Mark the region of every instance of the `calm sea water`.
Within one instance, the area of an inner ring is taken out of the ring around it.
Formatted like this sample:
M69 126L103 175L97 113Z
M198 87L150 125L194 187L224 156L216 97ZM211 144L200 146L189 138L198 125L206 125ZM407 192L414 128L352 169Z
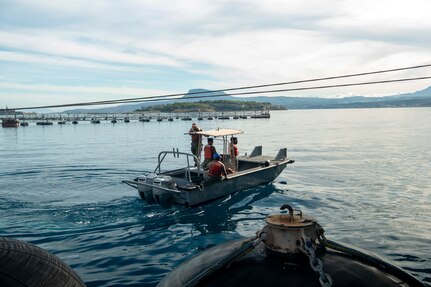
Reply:
M252 235L264 225L264 216L277 211L282 204L288 203L317 218L326 231L328 238L368 249L403 267L425 282L431 281L431 108L415 109L298 110L273 112L271 119L227 120L202 121L198 124L205 129L220 127L241 129L246 133L239 136L240 153L250 152L255 145L263 144L265 154L275 154L282 147L288 147L289 157L297 161L288 167L274 183L229 196L195 208L176 207L165 209L142 202L134 189L121 184L121 180L134 178L143 171L154 169L158 152L176 147L184 151L189 151L189 136L184 135L192 123L183 121L142 123L138 122L94 125L82 122L77 125L31 126L0 130L0 235L28 241L54 253L75 269L88 286L154 286L174 267L199 252L224 241Z

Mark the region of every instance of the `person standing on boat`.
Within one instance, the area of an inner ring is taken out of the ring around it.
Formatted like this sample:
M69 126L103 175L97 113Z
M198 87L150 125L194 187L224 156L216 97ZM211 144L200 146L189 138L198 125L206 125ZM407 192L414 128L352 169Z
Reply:
M208 138L208 143L204 148L204 162L202 163L202 167L203 169L207 169L208 164L212 161L214 154L216 154L216 150L214 146L213 145L213 138Z
M230 142L230 153L232 168L234 172L238 171L238 146L237 148L238 139L235 137L231 137Z
M226 180L227 178L227 174L225 166L220 160L221 158L219 154L218 153L214 153L213 158L214 160L209 163L208 166L208 171L207 175L209 180L222 180L222 176L223 174Z
M202 129L198 127L196 123L193 123L190 130L189 129L189 133L191 136L191 150L192 154L196 156L199 160L202 148L201 142L202 138L202 135L195 134L197 133L195 132L202 131ZM198 163L199 162L196 162L196 166Z

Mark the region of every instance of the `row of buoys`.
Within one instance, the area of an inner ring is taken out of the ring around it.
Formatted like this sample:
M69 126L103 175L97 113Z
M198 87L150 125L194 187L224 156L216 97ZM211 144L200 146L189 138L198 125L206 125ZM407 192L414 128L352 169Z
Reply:
M269 118L269 114L268 116L257 115L259 116L250 116L242 115L240 116L232 116L234 117L226 116L222 116L214 117L210 116L206 117L199 117L196 119L200 121L203 120L212 120L216 119L223 120L237 119L258 118ZM59 119L61 120L56 123L60 125L65 125L70 122L75 125L79 123L78 118L72 121L63 119ZM53 125L54 123L48 120L43 120L45 121L40 121L36 122L36 125L44 126ZM157 117L156 120L157 122L161 122L166 120L171 122L174 121L173 117L165 118L167 117ZM149 122L154 118L150 117L141 117L137 120L140 122ZM93 124L99 124L103 121L98 118L91 118L90 122ZM183 121L193 121L192 117L181 117L183 118L176 117L175 119L179 119ZM21 126L29 126L29 122L25 121L18 124ZM114 124L122 119L118 120L114 116L110 122ZM121 120L125 123L129 123L131 120L127 117ZM105 120L109 120L107 117ZM84 121L87 119L83 119Z
M56 119L58 120L57 124L62 125L69 123L78 124L78 121L89 121L94 124L98 124L104 121L111 121L111 123L116 123L120 121L127 123L131 121L129 117L124 115L118 119L115 115L101 117L94 114L91 118L90 115L78 117L79 116L65 117L48 117L43 115L39 118L21 118L22 122L20 124L17 118L2 118L2 127L28 126L30 121L36 121L36 125L53 125ZM269 112L263 112L259 114L255 112L255 114L242 114L238 115L226 114L224 113L211 115L209 114L204 116L200 115L195 118L198 120L209 120L218 119L222 120L256 118L270 118ZM193 119L191 115L178 115L174 116L170 115L157 115L159 116L149 115L146 116L142 115L138 118L132 117L141 122L149 122L154 119L158 122L167 121L174 121L174 119L185 121L192 121ZM12 121L14 120L16 124L4 124L5 121Z
M218 119L222 120L239 119L246 119L249 117L245 116L234 116L232 117L226 116L212 117L210 116L206 118L202 117L198 117L197 120L203 120L207 119L208 120ZM161 122L165 120L170 121L174 121L174 118L170 117L170 118L157 117L156 121ZM139 121L142 122L149 122L151 121L151 117L147 117L145 118L140 118ZM180 118L181 120L186 121L190 121L194 120L190 117L183 117L185 118ZM254 118L254 116L250 116L250 118ZM177 119L179 119L178 116Z
M111 123L116 123L120 121L127 123L131 121L129 117L123 114L117 119L116 115L107 116L93 115L73 116L59 117L43 115L40 117L35 117L21 118L22 122L20 124L15 114L15 118L2 118L2 127L8 127L27 126L29 125L28 121L35 121L37 125L53 125L56 120L58 120L57 124L62 125L69 123L78 124L78 121L89 121L94 124L102 123L100 122L111 120ZM251 114L227 114L223 112L219 114L216 113L212 115L211 114L203 115L199 114L196 118L198 120L209 120L218 119L222 120L256 118L270 118L269 111ZM174 121L174 119L186 121L192 121L193 119L191 115L160 115L156 116L152 115L146 115L141 114L137 119L134 114L133 118L141 122L149 122L153 119L159 122L166 121ZM15 121L14 124L3 123L6 121Z

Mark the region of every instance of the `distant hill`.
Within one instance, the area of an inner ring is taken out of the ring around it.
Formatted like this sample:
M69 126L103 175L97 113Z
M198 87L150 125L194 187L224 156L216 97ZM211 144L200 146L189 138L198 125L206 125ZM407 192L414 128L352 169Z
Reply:
M431 106L431 87L426 88L426 89L412 93L381 97L372 97L358 96L339 98L329 98L307 97L288 97L282 96L272 97L260 96L247 98L250 100L261 102L265 101L273 104L286 106L290 109L324 109L347 108L371 108L394 107L427 107Z
M212 92L208 90L204 89L192 89L188 91L188 93L182 98L187 100L181 100L183 101L205 101L208 99L213 100L217 100L236 99L222 91L218 92Z
M431 86L426 89L412 93L408 93L397 95L381 97L371 97L359 96L339 98L300 97L292 97L282 96L270 97L266 96L250 97L234 97L222 92L213 92L203 89L191 89L181 100L177 100L158 102L144 102L137 104L128 104L98 109L77 109L65 111L64 113L96 113L131 112L135 110L151 106L169 104L177 102L191 102L213 100L234 100L258 102L262 103L266 102L276 106L282 106L291 109L325 109L348 108L370 108L393 107L431 107ZM203 98L195 98L201 96Z
M414 93L409 93L391 96L379 97L372 97L358 96L339 98L300 97L287 97L283 96L269 97L263 96L246 98L249 100L259 102L270 102L271 104L284 106L290 109L325 109L348 108L372 108L395 107L431 107L431 86L425 89Z
M282 110L287 109L283 106L279 106L266 102L243 101L235 100L213 100L209 101L205 101L185 102L174 103L162 105L156 105L139 109L136 111L149 112L165 112L169 113L174 112L209 112L240 111L267 110Z
M276 97L272 98L266 97L259 97L249 98L249 100L253 100L259 102L269 102L276 105L281 105L289 108L290 109L326 109L349 108L371 108L394 107L427 107L431 106L431 95L428 97L417 97L419 98L409 97L404 98L399 96L379 97L365 97L359 96L333 99L335 98L322 98L284 97Z
M208 99L215 100L224 100L228 99L237 100L243 100L241 99L232 97L223 92L210 92L209 90L201 89L190 89L187 94L183 96L181 100L171 100L156 102L155 101L138 103L139 104L125 104L116 106L112 106L104 108L90 109L81 109L83 108L67 110L62 113L78 114L79 113L121 113L132 112L139 109L148 107L152 106L163 105L172 103L177 102L189 102L204 101ZM198 98L200 97L207 97L205 98ZM245 99L247 101L249 100Z

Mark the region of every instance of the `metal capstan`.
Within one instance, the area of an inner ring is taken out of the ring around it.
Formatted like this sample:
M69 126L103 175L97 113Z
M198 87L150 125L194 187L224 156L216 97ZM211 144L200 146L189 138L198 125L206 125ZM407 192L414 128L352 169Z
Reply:
M291 254L304 253L304 240L312 244L312 248L316 250L318 241L322 239L324 231L322 227L318 224L316 219L310 216L303 215L301 210L294 210L289 204L285 204L279 209L283 210L287 209L289 213L285 213L269 215L265 218L267 224L258 234L267 249L278 253L287 254Z

